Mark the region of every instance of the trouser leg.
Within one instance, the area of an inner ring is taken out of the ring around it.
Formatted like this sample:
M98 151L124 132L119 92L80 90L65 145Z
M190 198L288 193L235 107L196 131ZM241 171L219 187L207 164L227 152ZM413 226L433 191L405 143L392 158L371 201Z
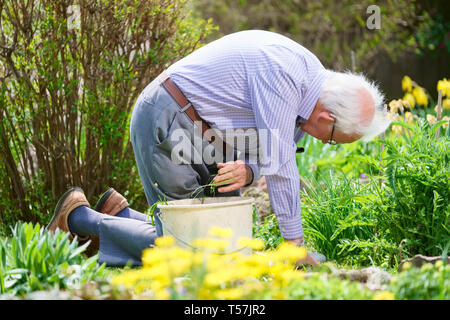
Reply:
M157 238L156 228L151 223L140 220L131 219L112 216L105 216L99 224L99 236L100 240L99 263L105 263L109 266L123 266L130 264L134 266L138 266L142 265L141 259L142 253L145 249L151 248L154 244L155 238Z

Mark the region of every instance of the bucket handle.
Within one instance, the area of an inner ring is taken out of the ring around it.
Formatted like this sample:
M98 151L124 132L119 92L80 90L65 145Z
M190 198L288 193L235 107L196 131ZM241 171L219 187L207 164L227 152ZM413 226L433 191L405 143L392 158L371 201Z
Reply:
M161 215L161 213L160 211L156 213L156 214L159 219L161 223L168 232L178 241L191 248L192 249L196 250L200 250L200 248L195 247L186 241L179 238L164 222ZM230 254L239 252L244 250L248 248L248 246L246 246L239 249L235 250L231 252L223 253L216 253L221 255L224 254ZM256 205L253 204L253 205L256 209L259 217L259 213L257 208ZM258 233L259 231L259 221L258 219L257 227Z

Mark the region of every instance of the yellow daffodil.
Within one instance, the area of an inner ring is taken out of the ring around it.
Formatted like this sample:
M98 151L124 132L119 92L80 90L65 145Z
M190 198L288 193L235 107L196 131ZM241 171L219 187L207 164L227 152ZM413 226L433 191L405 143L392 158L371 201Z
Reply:
M392 121L395 121L399 119L399 115L398 113L388 112L387 114L387 118Z
M425 106L429 105L428 104L428 98L426 94L424 89L422 87L416 86L413 90L413 94L418 105Z
M450 118L449 116L445 116L441 119L444 120L448 121L447 122L443 124L443 128L446 129L449 127Z
M405 111L405 118L406 122L411 123L415 122L414 121L414 116L411 112L407 111L406 113Z
M437 91L442 90L442 92L443 96L450 97L450 80L447 80L445 77L443 80L439 80L437 86Z
M430 114L427 114L426 117L427 122L431 125L434 125L435 124L437 120L435 116Z
M412 90L413 84L413 83L410 77L406 75L405 75L402 80L402 90L406 92L410 92Z
M450 110L450 98L445 98L447 99L443 99L442 102L442 108L445 110Z
M391 131L392 129L392 132L396 135L401 135L403 131L403 127L399 125L393 125Z
M397 113L403 109L403 105L402 100L398 99L399 100L392 100L389 104L389 108L391 113Z
M404 95L403 100L404 105L410 109L414 109L415 108L415 104L416 102L413 94L409 92Z

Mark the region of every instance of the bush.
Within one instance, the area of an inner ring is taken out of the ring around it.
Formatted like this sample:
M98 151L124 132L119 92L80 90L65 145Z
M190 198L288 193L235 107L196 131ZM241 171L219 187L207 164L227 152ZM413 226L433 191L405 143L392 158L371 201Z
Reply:
M34 225L30 223L17 223L12 231L12 237L1 239L0 244L0 294L5 293L16 295L24 295L36 290L63 289L75 288L88 281L105 277L104 265L98 267L96 255L86 260L81 254L89 244L78 247L78 242L74 240L70 242L67 233L58 230L54 233L48 232L38 224Z
M135 163L129 136L129 120L134 102L144 87L172 62L193 51L212 27L209 22L191 17L185 8L185 0L145 1L112 0L106 1L73 1L31 0L25 5L15 0L0 4L0 23L2 30L0 41L0 148L1 165L0 218L2 222L11 224L20 219L26 221L45 222L58 197L70 186L82 186L89 199L102 193L109 185L121 191L136 209L143 211L147 206Z

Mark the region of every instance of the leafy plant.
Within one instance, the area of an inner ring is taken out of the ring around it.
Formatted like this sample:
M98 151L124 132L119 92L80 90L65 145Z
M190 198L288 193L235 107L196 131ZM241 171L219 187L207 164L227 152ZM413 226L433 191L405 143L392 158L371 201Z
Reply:
M1 239L0 246L0 293L8 293L16 295L21 295L38 290L47 290L53 288L65 289L74 288L83 283L106 276L104 269L105 265L98 266L96 255L86 260L81 254L86 248L89 243L79 246L77 240L69 241L67 233L58 230L54 233L49 232L38 224L34 225L30 223L17 223L12 230L12 237Z
M311 179L308 183L308 192L302 194L302 217L305 239L309 245L326 256L327 258L341 263L367 265L375 263L380 264L390 264L395 248L389 241L382 240L377 228L377 218L373 211L373 202L376 198L376 181L361 181L357 179L349 179L343 174L329 172L327 175L322 175L320 179Z
M393 242L399 244L405 238L404 248L412 254L437 255L441 254L443 249L450 241L450 204L449 155L450 140L447 134L436 139L435 133L439 126L443 125L445 121L439 122L431 126L422 118L414 125L398 123L408 129L409 133L399 137L393 136L385 140L386 148L383 158L384 166L385 184L380 191L380 196L376 204L377 225Z
M450 265L446 264L442 259L433 265L428 263L423 265L421 268L413 267L407 262L403 266L402 272L392 278L389 286L389 290L394 293L397 299L402 300L450 300Z

